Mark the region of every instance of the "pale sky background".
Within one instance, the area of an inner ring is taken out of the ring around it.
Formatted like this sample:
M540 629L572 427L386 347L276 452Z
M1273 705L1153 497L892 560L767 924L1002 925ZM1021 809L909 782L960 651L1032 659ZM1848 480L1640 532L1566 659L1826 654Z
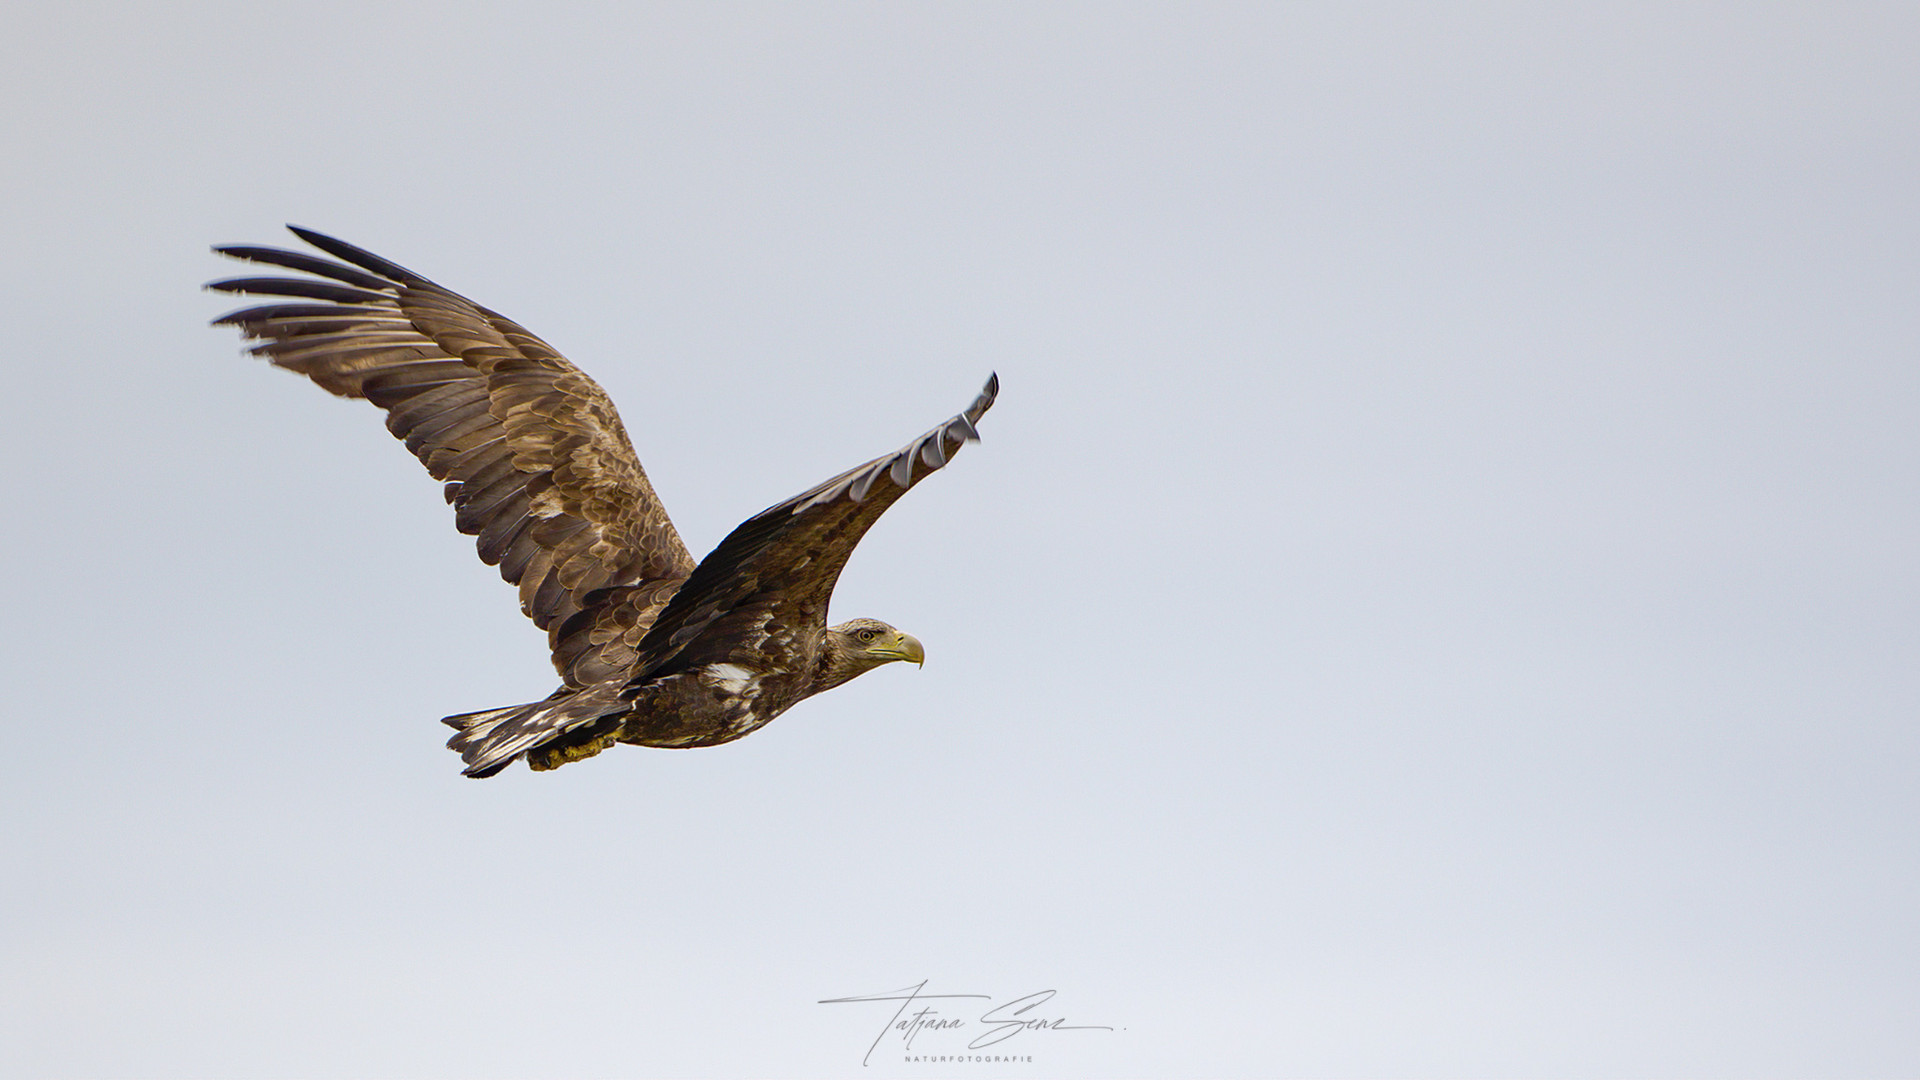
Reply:
M1874 1077L1920 1075L1920 9L1913 5L311 4L16 4L0 42L9 525L0 896L0 1075L25 1077L853 1076ZM1001 373L984 440L894 508L853 558L834 615L883 617L924 639L927 667L881 669L722 749L612 752L554 773L461 779L439 716L544 697L554 684L542 641L376 413L239 354L209 243L289 243L288 220L364 245L526 323L604 383L690 548L703 554L743 517L927 430ZM1116 1030L1028 1032L997 1049L1022 1063L907 1063L878 1006L817 1004L927 982L928 993L1059 994L1037 1014Z

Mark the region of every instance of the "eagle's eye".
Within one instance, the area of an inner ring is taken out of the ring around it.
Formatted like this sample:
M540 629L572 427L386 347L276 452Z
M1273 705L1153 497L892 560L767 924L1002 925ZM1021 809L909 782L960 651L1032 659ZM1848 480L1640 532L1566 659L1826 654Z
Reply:
M872 643L878 636L878 631L872 628L864 628L856 631L856 637L863 643Z

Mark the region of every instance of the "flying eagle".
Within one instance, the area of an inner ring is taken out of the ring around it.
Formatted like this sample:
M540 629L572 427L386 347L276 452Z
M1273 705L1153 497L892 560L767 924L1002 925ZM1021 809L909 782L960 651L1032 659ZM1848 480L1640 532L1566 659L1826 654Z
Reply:
M746 736L800 701L890 662L925 659L920 641L880 621L859 619L827 627L830 592L855 545L886 509L978 435L975 425L996 399L997 375L966 410L896 451L863 464L749 518L696 564L648 480L608 395L584 373L525 328L403 267L331 237L289 225L298 237L341 263L302 252L255 246L219 246L219 254L313 277L247 277L211 282L213 291L290 299L236 311L215 321L259 342L249 350L344 397L364 398L387 412L387 426L444 486L460 532L477 536L479 556L518 589L522 611L546 632L562 685L543 701L447 717L467 777L490 777L521 756L537 771L595 755L615 742L673 748L712 746Z

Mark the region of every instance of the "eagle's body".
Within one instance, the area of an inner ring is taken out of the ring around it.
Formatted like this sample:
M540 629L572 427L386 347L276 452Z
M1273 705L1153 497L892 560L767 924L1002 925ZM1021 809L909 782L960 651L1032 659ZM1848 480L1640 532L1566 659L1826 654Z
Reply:
M511 321L384 259L326 236L295 228L295 234L346 264L270 247L220 247L220 254L312 274L318 278L246 278L215 282L218 291L299 299L240 310L218 320L261 342L253 351L339 395L368 399L388 412L388 426L445 486L459 530L478 537L479 555L519 588L522 610L547 632L562 686L544 701L448 717L469 776L491 776L522 755L537 770L593 755L615 742L666 747L705 747L743 737L798 702L890 661L924 659L919 641L870 618L827 627L827 600L858 539L890 505L976 435L974 424L994 402L996 377L968 409L899 450L858 467L748 519L698 563L690 557L641 467L612 404L600 387L549 346Z

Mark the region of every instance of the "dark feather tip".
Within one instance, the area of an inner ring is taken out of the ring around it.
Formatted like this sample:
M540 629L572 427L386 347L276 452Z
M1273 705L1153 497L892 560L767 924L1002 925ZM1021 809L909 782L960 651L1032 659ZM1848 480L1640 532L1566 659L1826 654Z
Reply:
M388 279L412 285L433 285L430 280L408 269L365 250L322 233L290 224L286 227L301 239L328 254Z

